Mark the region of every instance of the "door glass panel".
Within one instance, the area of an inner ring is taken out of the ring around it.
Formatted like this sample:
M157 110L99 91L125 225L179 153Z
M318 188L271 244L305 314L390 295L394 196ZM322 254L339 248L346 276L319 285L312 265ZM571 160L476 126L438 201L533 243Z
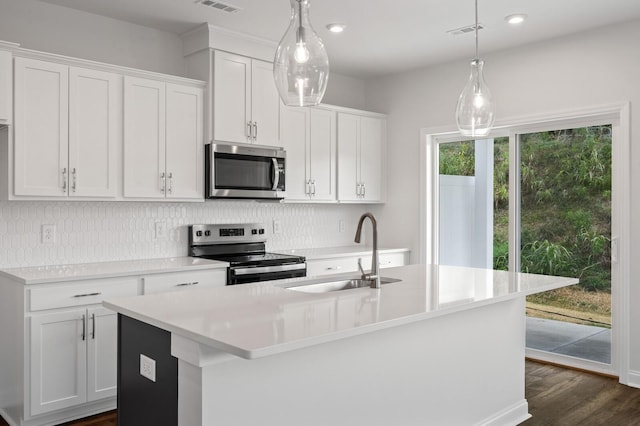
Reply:
M439 144L439 264L502 269L506 270L508 265L508 180L509 160L508 137L457 142Z
M610 364L611 359L611 157L611 125L526 134L520 135L521 227L521 271L548 275L578 277L581 284L527 297L527 347L534 349Z
M216 189L268 190L272 189L272 159L268 157L247 156L235 154L229 154L215 153L215 185Z

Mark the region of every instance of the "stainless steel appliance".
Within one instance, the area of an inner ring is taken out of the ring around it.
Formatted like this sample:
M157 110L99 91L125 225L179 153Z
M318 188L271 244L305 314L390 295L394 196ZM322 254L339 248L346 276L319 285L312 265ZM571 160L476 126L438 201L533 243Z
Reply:
M207 198L237 198L260 199L285 199L285 166L286 154L283 148L242 144L230 145L217 143L205 145L205 189Z
M304 256L300 256L265 252L266 236L263 224L253 223L251 224L228 224L194 225L189 226L189 256L224 261L230 264L227 270L227 285L231 285L263 281L306 276L306 265Z

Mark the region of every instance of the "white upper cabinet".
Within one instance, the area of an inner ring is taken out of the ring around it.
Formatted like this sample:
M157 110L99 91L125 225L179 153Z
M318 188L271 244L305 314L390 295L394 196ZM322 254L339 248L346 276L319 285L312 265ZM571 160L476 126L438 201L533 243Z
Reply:
M10 51L0 50L0 123L9 123L11 122L13 98L12 95L13 77L12 68L12 54Z
M272 72L272 67L270 63L216 50L214 54L213 121L213 136L216 141L239 143L256 143L266 145L276 145L278 141L279 107L280 103Z
M310 121L309 158L309 176L311 187L311 198L320 201L336 201L336 112L321 109L311 108Z
M14 148L14 195L19 196L52 197L100 197L111 198L117 196L117 145L119 141L117 122L120 109L120 78L114 74L31 59L15 58L15 125Z
M67 197L69 186L68 147L69 66L36 60L21 58L15 58L15 76L14 185L15 196L30 196Z
M287 180L286 185L287 201L336 201L336 139L335 112L328 110L312 108L291 107L281 106L280 144L287 151Z
M340 201L355 202L383 202L384 192L384 166L383 155L385 148L386 121L382 118L348 113L338 113L338 197Z
M125 77L124 106L124 196L132 198L153 199L192 199L203 200L203 155L204 151L203 128L203 92L201 88L166 83L154 80L130 77Z
M115 197L117 193L117 174L120 170L118 166L116 149L120 139L118 132L118 120L121 113L121 78L111 73L71 67L70 72L69 99L69 144L70 196L105 197Z
M166 85L166 168L168 183L167 190L167 198L192 199L203 199L204 171L204 141L203 137L204 127L203 99L204 93L200 88L171 84Z
M140 198L164 198L166 185L165 165L166 147L166 123L165 106L166 100L165 83L159 81L130 77L125 77L124 84L124 196Z

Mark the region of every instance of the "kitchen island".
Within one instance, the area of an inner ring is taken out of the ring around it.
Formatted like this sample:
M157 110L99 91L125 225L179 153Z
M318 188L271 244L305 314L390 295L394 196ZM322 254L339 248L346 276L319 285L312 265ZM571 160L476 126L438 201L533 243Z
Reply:
M177 419L179 425L417 425L516 425L529 417L524 391L525 296L578 283L576 279L447 266L413 265L383 270L383 276L401 280L383 285L381 289L361 288L323 293L307 293L302 285L330 279L296 279L174 293L122 298L105 301L103 305L120 313L120 351L127 352L127 324L135 322L167 334L171 359L177 359L176 380ZM139 412L142 406L121 396L118 410ZM128 357L120 356L120 362L138 365L140 353L134 350ZM121 374L131 374L132 369L120 367ZM121 417L121 425L127 426L127 418ZM148 381L151 387L161 383Z

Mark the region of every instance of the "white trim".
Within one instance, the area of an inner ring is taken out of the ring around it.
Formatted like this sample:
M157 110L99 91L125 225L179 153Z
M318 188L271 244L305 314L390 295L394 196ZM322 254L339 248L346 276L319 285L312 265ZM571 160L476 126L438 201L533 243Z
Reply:
M609 364L589 360L551 352L529 348L525 348L525 356L531 359L561 365L567 365L574 368L596 372L597 373L616 376L618 374L613 367Z
M477 426L492 426L513 425L517 425L532 417L528 412L528 401L525 399L520 402L509 407L478 423Z
M548 361L574 366L610 374L618 374L620 383L640 387L640 373L630 371L630 281L631 253L630 246L631 210L631 163L631 132L630 102L626 101L585 108L509 118L499 121L490 136L494 138L508 133L510 137L510 181L509 187L510 219L509 242L511 259L511 248L519 247L518 224L511 215L517 214L518 200L512 195L519 185L519 178L511 170L518 162L518 144L514 137L518 134L591 126L601 124L613 124L612 151L613 174L612 195L612 237L618 238L618 263L612 264L613 310L612 321L614 325L612 332L612 364L607 365L554 354ZM437 178L432 171L437 169L437 143L467 140L450 126L430 129L421 129L420 136L421 161L420 228L420 262L437 263L438 234L437 229L437 210L435 206L438 198ZM527 353L544 360L548 353L526 349ZM510 268L517 267L517 262L510 261Z
M20 57L39 60L56 63L69 66L74 66L93 69L106 72L110 72L133 77L142 78L171 83L201 87L206 87L206 82L198 80L177 76L148 71L127 67L60 55L27 49L20 48L13 51L14 57Z

